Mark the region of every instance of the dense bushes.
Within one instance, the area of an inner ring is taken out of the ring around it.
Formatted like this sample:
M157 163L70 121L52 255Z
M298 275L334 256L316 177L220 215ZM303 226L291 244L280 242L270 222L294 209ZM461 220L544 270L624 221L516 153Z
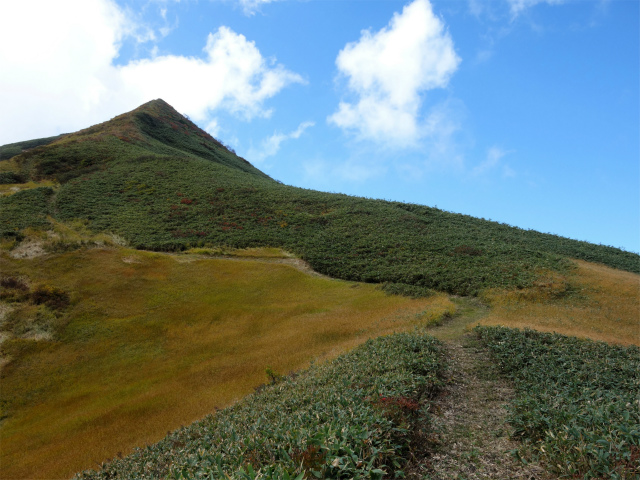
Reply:
M425 298L431 296L435 293L433 290L427 288L414 285L410 285L406 284L385 282L382 286L382 290L391 295L399 295L406 296L412 298Z
M636 346L624 347L559 335L498 327L480 327L475 330L489 348L500 367L516 384L517 396L512 408L510 420L514 426L517 436L531 443L538 456L555 472L567 478L592 478L637 479L640 475L640 350Z
M62 137L63 135L43 138L8 144L0 146L0 161L9 159L21 153L25 150L31 149L39 146L46 145Z
M24 183L27 181L25 176L15 172L8 171L6 172L0 172L0 184L11 184Z
M21 191L6 197L0 198L0 238L5 237L12 237L20 239L22 235L21 231L27 227L31 227L45 229L50 225L47 220L47 216L50 212L50 206L49 202L53 194L53 190L48 187L40 187L42 188L30 189Z

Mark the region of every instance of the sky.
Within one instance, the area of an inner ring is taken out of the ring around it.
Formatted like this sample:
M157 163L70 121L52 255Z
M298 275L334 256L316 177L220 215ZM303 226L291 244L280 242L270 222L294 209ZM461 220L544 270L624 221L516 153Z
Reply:
M640 3L635 0L220 0L23 0L0 2L0 145L70 132L107 120L160 97L270 176L286 184L311 189L427 205L521 227L640 252Z

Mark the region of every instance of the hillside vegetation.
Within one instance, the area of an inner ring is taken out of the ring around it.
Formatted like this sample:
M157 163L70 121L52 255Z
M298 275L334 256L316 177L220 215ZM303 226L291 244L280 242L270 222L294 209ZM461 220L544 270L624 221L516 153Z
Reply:
M442 344L428 335L418 333L377 338L328 364L313 368L292 379L275 379L272 386L246 398L237 405L167 435L161 442L136 451L130 456L103 463L98 471L84 471L76 479L174 478L179 479L212 478L252 479L261 478L404 478L410 460L430 469L431 455L437 452L442 440L432 425L433 398L445 387L447 367ZM514 436L526 442L514 454L521 462L538 461L562 478L604 478L631 480L640 476L640 418L636 404L640 378L640 350L636 347L621 347L559 335L498 327L478 327L474 332L489 349L500 369L514 382L517 392L510 415ZM476 478L504 478L489 474Z
M544 271L567 272L571 267L566 258L577 258L633 272L640 273L640 256L614 248L577 241L422 206L325 193L286 186L274 181L230 151L159 99L103 124L64 137L48 145L30 150L11 159L18 173L32 180L52 179L60 183L59 188L24 191L0 199L1 236L21 239L21 229L30 225L43 228L46 214L58 220L87 219L92 230L118 233L137 248L162 251L177 251L192 247L222 245L239 248L269 246L284 248L301 257L320 273L347 280L395 284L460 294L476 295L486 287L521 288L531 286Z
M57 136L49 137L24 141L0 146L0 160L7 160L27 150L52 143L54 141L62 137L64 135L59 135ZM0 175L0 183L4 183L2 179Z

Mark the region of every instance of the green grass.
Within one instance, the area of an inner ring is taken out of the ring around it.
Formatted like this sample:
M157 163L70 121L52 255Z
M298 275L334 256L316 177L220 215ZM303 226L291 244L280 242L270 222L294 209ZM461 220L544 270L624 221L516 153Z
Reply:
M532 444L537 455L554 472L565 478L586 478L637 479L640 474L640 364L640 348L634 346L624 347L554 334L500 327L477 327L476 332L490 351L504 373L515 382L517 397L513 404L510 420L518 437Z
M77 479L231 478L235 479L256 478L274 479L291 478L363 478L401 477L411 450L417 448L411 443L417 427L428 430L429 421L427 412L430 398L443 386L443 358L439 342L432 337L415 334L398 334L372 340L326 364L315 366L293 378L283 379L246 398L238 404L172 433L158 443L136 451L129 457L104 464L101 470L77 475Z

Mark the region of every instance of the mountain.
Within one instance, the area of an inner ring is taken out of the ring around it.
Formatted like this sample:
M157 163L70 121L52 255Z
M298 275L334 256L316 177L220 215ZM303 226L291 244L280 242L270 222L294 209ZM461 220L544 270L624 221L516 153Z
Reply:
M28 149L15 157L21 173L33 179L52 178L63 184L73 178L99 170L106 164L115 160L134 159L144 155L168 155L204 159L257 176L268 177L243 159L237 156L210 135L199 128L186 117L180 114L163 100L158 99L147 103L132 111L116 117L110 121L70 134L8 145L0 147L0 161L20 147Z
M581 478L598 477L607 472L626 478L636 473L638 416L625 408L637 395L640 349L611 344L640 345L637 324L640 279L636 254L422 206L325 193L282 185L257 169L159 99L106 122L75 133L0 146L0 385L0 478L68 478L79 470L100 466L99 472L80 472L75 478L285 478L320 477L388 478L440 468L433 478L454 478L489 464L495 478L528 478L540 469L534 462L524 466L507 452L516 451L527 459L543 458L551 472ZM507 431L504 405L505 375L511 375L517 388L510 411L522 410ZM534 332L530 329L587 337L599 342ZM468 335L471 326L478 324L513 327L480 330ZM299 258L326 275L370 284L337 280L316 275ZM324 361L363 343L361 347L331 363ZM525 439L527 443L505 443L509 437Z
M191 247L226 246L239 248L265 246L281 247L298 255L319 272L342 279L382 283L394 291L426 295L431 289L465 295L477 295L482 289L494 287L521 288L533 285L548 272L564 272L572 268L571 257L599 263L640 274L640 257L634 253L511 226L425 206L320 192L282 185L247 162L162 100L154 100L107 122L74 133L34 142L35 146L0 162L0 179L3 183L34 182L32 187L0 199L0 237L22 239L26 228L47 229L51 218L60 221L82 220L93 232L111 232L122 236L135 248L162 251L180 251ZM28 143L0 147L0 158L8 157L7 151Z

